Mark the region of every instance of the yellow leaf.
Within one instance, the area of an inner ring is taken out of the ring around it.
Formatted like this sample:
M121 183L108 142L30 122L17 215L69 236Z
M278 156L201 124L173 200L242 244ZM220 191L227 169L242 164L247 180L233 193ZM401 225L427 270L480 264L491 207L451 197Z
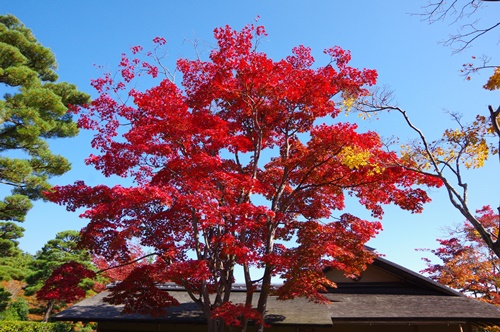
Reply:
M500 68L496 68L494 74L489 78L487 83L483 86L485 89L490 90L500 89Z

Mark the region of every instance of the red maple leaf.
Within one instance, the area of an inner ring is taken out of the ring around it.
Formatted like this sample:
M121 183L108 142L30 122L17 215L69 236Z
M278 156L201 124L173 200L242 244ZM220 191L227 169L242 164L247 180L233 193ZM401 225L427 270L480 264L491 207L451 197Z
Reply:
M381 218L384 204L394 204L413 212L420 212L424 203L430 200L421 185L439 186L440 182L433 178L407 170L395 153L386 151L379 136L375 132L358 133L356 125L333 120L340 112L337 100L353 100L368 93L366 88L376 82L376 70L349 67L351 53L335 46L324 51L331 61L324 66L317 66L309 48L304 46L295 47L290 56L277 62L255 49L254 39L266 36L265 28L248 25L239 32L228 26L213 31L218 45L205 60L178 59L176 68L183 76L179 86L167 77L148 90L138 91L130 86L143 75L157 76L146 58L142 63L123 57L121 65L122 79L113 80L109 74L92 82L99 95L88 108L80 112L80 126L95 132L92 144L99 152L86 160L106 176L115 175L134 179L131 187L86 186L82 180L72 185L56 187L46 196L71 210L86 208L82 216L90 221L82 232L82 241L95 254L110 260L125 261L131 254L129 243L134 242L151 250L157 257L155 261L135 269L114 292L113 301L131 303L130 308L157 313L161 306L175 303L170 297L162 304L153 289L159 281L172 280L184 286L209 319L231 322L224 308L238 308L236 316L245 317L248 306L230 306L230 293L234 280L234 268L242 267L248 291L246 303L252 303L252 296L259 296L257 311L262 316L265 311L272 276L281 276L286 283L278 292L282 299L302 295L321 302L319 291L329 284L321 270L327 266L338 268L349 274L357 273L374 257L362 246L380 230L380 222L368 222L345 213L336 220L337 212L345 209L345 195L353 196L377 218ZM152 292L151 298L136 298L133 291L139 286ZM256 279L263 290L255 295ZM251 277L255 266L262 277Z

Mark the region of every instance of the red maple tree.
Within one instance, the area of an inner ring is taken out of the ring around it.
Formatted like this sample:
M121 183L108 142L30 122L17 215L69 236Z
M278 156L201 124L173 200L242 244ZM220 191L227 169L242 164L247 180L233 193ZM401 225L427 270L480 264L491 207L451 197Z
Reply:
M316 301L326 301L320 293L327 286L335 286L322 273L326 267L338 268L348 275L358 275L374 257L363 245L382 228L378 221L370 222L346 213L336 216L332 213L345 209L345 195L353 196L378 219L383 215L382 204L393 204L417 213L429 199L419 185L440 186L439 180L406 170L394 152L386 151L378 135L374 132L358 133L356 125L336 121L341 108L336 101L350 101L367 93L366 86L376 83L376 70L349 67L350 53L336 46L323 51L331 60L324 66L316 67L310 48L298 46L284 60L274 61L254 48L255 40L266 36L265 28L248 25L238 32L227 26L214 31L218 47L211 52L208 61L179 59L176 66L182 75L182 84L178 86L168 76L155 86L143 92L128 87L143 73L156 78L165 71L163 66L149 63L148 56L157 59L156 53L145 54L146 61L139 59L142 47L132 47L132 59L123 54L119 80L107 75L92 82L99 95L86 110L81 110L79 124L83 128L96 131L92 144L101 154L89 156L87 162L105 174L132 178L135 184L129 187L100 185L92 187L80 180L72 185L56 187L48 196L52 201L65 205L71 211L85 207L82 217L90 220L82 232L82 241L90 251L107 259L125 262L131 259L128 243L133 239L156 253L155 261L134 270L110 296L111 303L126 302L125 310L160 314L163 307L176 304L175 299L155 291L157 283L172 281L184 286L192 299L205 312L209 331L221 330L224 324L239 325L244 330L249 319L256 321L261 331L268 297L274 292L281 299L303 296ZM242 268L247 291L246 302L238 305L230 300L235 267ZM274 289L271 284L272 277L282 277L283 285ZM141 289L151 291L146 301L136 295ZM165 43L164 38L155 38L158 47ZM124 102L123 95L132 99L130 103Z
M93 288L94 282L87 280L90 282L82 282L84 278L90 279L95 277L95 273L80 263L72 261L72 262L65 263L54 270L41 289L36 292L37 299L47 301L47 309L44 315L43 321L47 322L50 314L55 303L58 302L72 303L85 297L88 290Z

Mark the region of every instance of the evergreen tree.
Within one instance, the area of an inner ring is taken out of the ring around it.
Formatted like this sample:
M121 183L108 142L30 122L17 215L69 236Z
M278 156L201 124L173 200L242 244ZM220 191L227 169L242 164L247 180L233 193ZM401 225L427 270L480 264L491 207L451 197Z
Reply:
M10 292L6 291L3 287L0 287L0 313L2 313L7 307L9 303L11 296Z
M79 91L75 85L64 82L57 83L56 64L55 56L50 49L40 44L31 31L12 15L0 16L0 84L7 93L0 97L0 183L4 189L9 189L11 193L0 200L0 257L16 256L21 253L17 250L17 239L22 236L23 228L14 223L24 221L26 213L32 206L32 201L43 197L42 192L50 187L48 181L51 177L61 175L70 169L70 164L64 157L51 153L47 139L76 136L78 130L69 111L72 106L82 105L89 102L89 96Z

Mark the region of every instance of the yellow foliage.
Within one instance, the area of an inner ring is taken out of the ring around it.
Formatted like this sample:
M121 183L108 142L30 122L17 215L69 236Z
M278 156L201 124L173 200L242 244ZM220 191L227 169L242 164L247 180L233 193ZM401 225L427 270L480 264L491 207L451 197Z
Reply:
M415 164L416 168L423 171L427 171L431 169L431 162L427 155L421 148L421 147L415 144L411 144L407 145L401 145L401 157L402 161L406 164Z
M461 154L461 161L466 168L480 168L488 158L490 151L489 147L485 138L486 131L485 133L486 126L485 121L482 117L478 117L472 125L466 128L451 130L446 130L443 136L443 141L447 143L448 147L436 155L442 156L448 155L448 160L454 161L458 152Z
M341 109L347 112L350 111L354 104L356 100L357 99L350 97L348 97L343 99Z
M373 169L369 172L373 174L378 173L382 172L381 168L378 164L370 162L371 157L371 153L368 151L353 147L344 147L339 155L342 159L343 164L351 169L357 169L368 166L373 166Z
M489 78L487 83L483 86L485 89L490 90L500 89L500 68L496 68L494 74Z
M475 121L466 126L462 126L458 129L449 129L444 132L442 137L439 141L431 142L428 146L428 152L422 145L414 144L403 146L401 151L402 159L414 163L418 169L427 171L432 168L432 160L429 152L437 165L441 165L445 164L450 165L460 164L464 166L468 169L473 168L479 168L483 166L489 155L498 153L497 149L493 146L489 145L487 139L491 134L491 124L488 123L489 119L483 116L477 116Z

